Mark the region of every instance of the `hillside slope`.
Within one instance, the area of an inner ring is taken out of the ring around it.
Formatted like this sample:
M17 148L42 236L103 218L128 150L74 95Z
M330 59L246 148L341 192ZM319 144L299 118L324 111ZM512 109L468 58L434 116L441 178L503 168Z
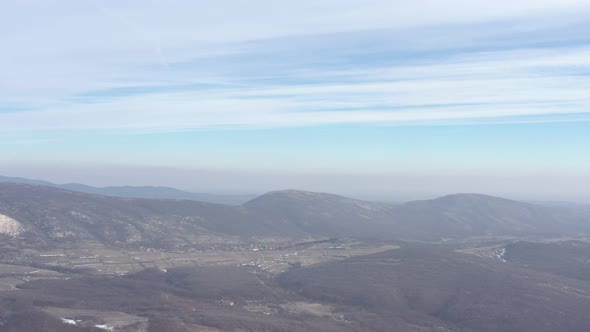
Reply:
M410 239L418 238L426 240L435 240L443 238L450 238L459 239L472 236L494 236L503 235L516 236L573 234L590 232L590 214L581 214L576 211L564 208L554 208L510 200L502 198L478 194L454 194L431 200L409 202L396 207L393 213L397 231Z
M488 196L471 194L452 195L433 200L412 202L400 205L394 205L356 200L336 195L287 190L265 194L240 206L224 205L185 200L119 198L81 193L44 186L25 184L0 183L0 231L4 237L20 243L46 245L87 241L97 241L108 245L173 247L187 245L204 245L212 242L230 244L237 241L253 241L272 238L278 241L333 237L353 237L369 239L392 240L396 239L430 241L486 236L557 235L583 233L590 234L590 215L575 213L563 208L550 208Z
M246 209L240 207L192 201L118 198L68 191L44 186L3 183L0 187L0 214L17 221L22 229L17 236L23 241L37 245L46 245L88 241L96 241L110 245L137 245L160 247L173 247L181 245L206 244L211 242L224 243L257 237L271 237L287 234L294 239L305 234L289 224L282 224L266 220L250 214Z
M454 194L431 200L415 201L398 205L357 200L337 195L289 190L268 193L244 204L244 207L277 220L287 220L309 233L331 236L342 236L431 241L439 241L443 239L462 239L470 237L491 236L555 235L584 233L590 233L590 213L582 213L578 210L556 207L548 207L479 194Z
M508 263L445 250L441 247L417 246L406 245L400 249L287 272L277 279L281 286L317 301L356 308L344 313L348 317L359 317L374 315L372 320L363 320L367 323L362 330L373 331L503 331L507 332L534 331L590 331L590 322L587 318L587 313L590 309L590 285L584 282L524 269Z

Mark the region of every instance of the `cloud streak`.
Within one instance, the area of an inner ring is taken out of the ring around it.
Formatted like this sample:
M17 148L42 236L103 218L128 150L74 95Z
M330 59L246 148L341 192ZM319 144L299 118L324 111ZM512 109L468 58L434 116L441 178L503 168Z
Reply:
M0 54L0 69L10 78L0 81L0 129L5 132L35 130L111 130L168 131L207 128L257 128L365 123L382 125L471 123L578 121L590 117L590 40L578 34L584 14L590 12L588 1L512 1L501 6L485 1L419 1L411 4L394 1L370 0L359 9L357 1L305 1L278 6L274 1L225 2L193 1L138 3L103 2L86 5L76 2L48 5L42 1L6 5L0 31L19 31L3 35L8 51ZM28 12L27 25L13 17ZM57 17L64 18L53 24L49 21Z

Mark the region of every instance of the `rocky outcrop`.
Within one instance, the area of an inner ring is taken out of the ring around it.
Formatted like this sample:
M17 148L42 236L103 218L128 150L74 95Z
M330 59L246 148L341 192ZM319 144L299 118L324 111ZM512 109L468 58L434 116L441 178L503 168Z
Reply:
M5 215L0 214L0 234L2 234L14 237L20 234L23 230L23 228L21 224L17 221Z

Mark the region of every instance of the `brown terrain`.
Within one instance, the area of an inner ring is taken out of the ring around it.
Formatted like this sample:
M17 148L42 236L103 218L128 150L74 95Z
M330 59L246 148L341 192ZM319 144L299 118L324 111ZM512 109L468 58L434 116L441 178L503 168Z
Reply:
M476 194L452 195L433 200L394 204L361 201L335 195L295 191L271 192L240 205L225 205L188 200L127 198L90 194L31 184L0 183L0 331L127 331L131 332L186 331L590 331L586 314L590 309L590 216L583 210L530 204Z

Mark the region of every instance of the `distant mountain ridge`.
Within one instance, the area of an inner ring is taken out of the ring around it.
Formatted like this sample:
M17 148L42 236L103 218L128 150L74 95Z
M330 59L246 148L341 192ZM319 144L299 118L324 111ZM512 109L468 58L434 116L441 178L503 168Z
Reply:
M300 241L304 239L322 239L338 237L351 237L381 240L399 240L435 242L467 239L472 237L560 235L590 234L590 214L563 208L553 208L477 194L463 194L451 195L432 200L416 201L398 205L357 200L337 195L290 190L270 192L238 206L185 200L123 198L83 193L39 185L8 183L0 183L0 215L4 216L7 231L3 237L12 243L50 246L91 241L117 246L146 246L171 248L181 246L202 246L214 243L226 245L235 243Z
M221 194L199 193L189 192L170 187L156 186L118 186L96 187L77 183L57 184L46 181L15 177L0 176L0 183L19 183L40 185L52 187L74 191L108 196L132 198L174 199L181 200L191 200L224 204L238 205L256 197L256 195L242 194Z
M242 205L276 218L287 218L305 230L328 236L347 236L351 235L380 238L394 238L408 240L433 241L459 239L471 237L507 235L506 236L575 234L579 232L590 232L590 213L584 213L577 209L570 209L562 207L551 207L516 201L498 197L473 193L452 194L429 200L413 201L401 204L380 203L358 200L336 195L287 190L267 193Z

